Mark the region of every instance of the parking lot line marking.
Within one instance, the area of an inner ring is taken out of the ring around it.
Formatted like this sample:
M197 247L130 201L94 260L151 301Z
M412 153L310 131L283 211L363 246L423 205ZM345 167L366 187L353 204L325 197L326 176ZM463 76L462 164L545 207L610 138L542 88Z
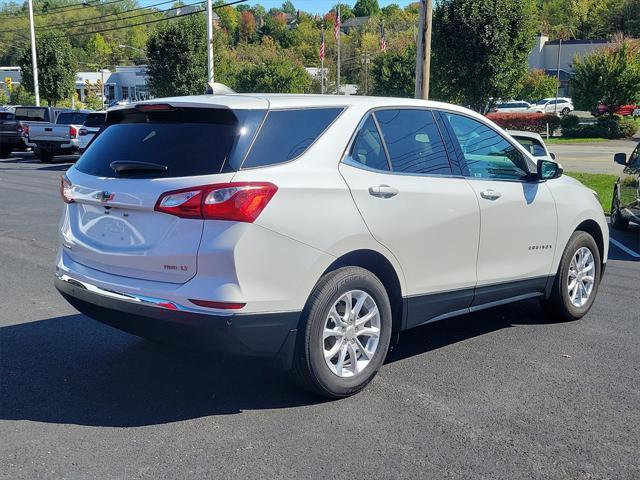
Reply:
M618 241L614 239L610 238L610 243L611 243L618 248L631 256L635 258L640 258L640 253L636 252L633 250L627 247Z

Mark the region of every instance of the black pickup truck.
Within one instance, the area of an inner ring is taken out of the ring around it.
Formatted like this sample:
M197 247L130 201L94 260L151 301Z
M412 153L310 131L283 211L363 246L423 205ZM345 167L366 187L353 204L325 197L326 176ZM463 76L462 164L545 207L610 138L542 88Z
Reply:
M7 158L13 150L25 150L25 145L22 139L22 128L19 123L15 120L13 111L0 111L0 158Z

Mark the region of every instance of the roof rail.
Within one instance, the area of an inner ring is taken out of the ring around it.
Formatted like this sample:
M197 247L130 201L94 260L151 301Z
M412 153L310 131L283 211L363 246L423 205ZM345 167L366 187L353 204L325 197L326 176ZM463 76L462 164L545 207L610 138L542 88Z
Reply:
M225 85L221 83L215 82L207 82L205 90L205 94L210 95L225 95L237 93L234 90Z

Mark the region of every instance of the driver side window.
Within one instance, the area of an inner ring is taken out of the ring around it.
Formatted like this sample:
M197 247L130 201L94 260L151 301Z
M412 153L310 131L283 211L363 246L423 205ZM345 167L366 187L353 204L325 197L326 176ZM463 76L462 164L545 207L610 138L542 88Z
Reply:
M469 170L469 176L473 178L491 179L524 180L528 174L525 158L520 151L497 132L480 122L465 116L451 113L444 113L458 141L460 148L465 159Z

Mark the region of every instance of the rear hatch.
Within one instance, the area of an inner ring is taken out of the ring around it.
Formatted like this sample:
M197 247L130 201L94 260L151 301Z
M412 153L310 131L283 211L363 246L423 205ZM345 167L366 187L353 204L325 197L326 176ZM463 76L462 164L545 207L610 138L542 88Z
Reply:
M192 108L153 104L145 104L109 112L104 130L97 136L74 167L67 172L67 195L74 200L66 210L62 230L65 251L77 263L105 272L135 278L183 284L196 274L198 251L204 224L201 218L182 218L155 210L155 206L164 192L230 181L235 173L234 163L244 156L266 111L266 101L264 110L232 110L225 108Z

